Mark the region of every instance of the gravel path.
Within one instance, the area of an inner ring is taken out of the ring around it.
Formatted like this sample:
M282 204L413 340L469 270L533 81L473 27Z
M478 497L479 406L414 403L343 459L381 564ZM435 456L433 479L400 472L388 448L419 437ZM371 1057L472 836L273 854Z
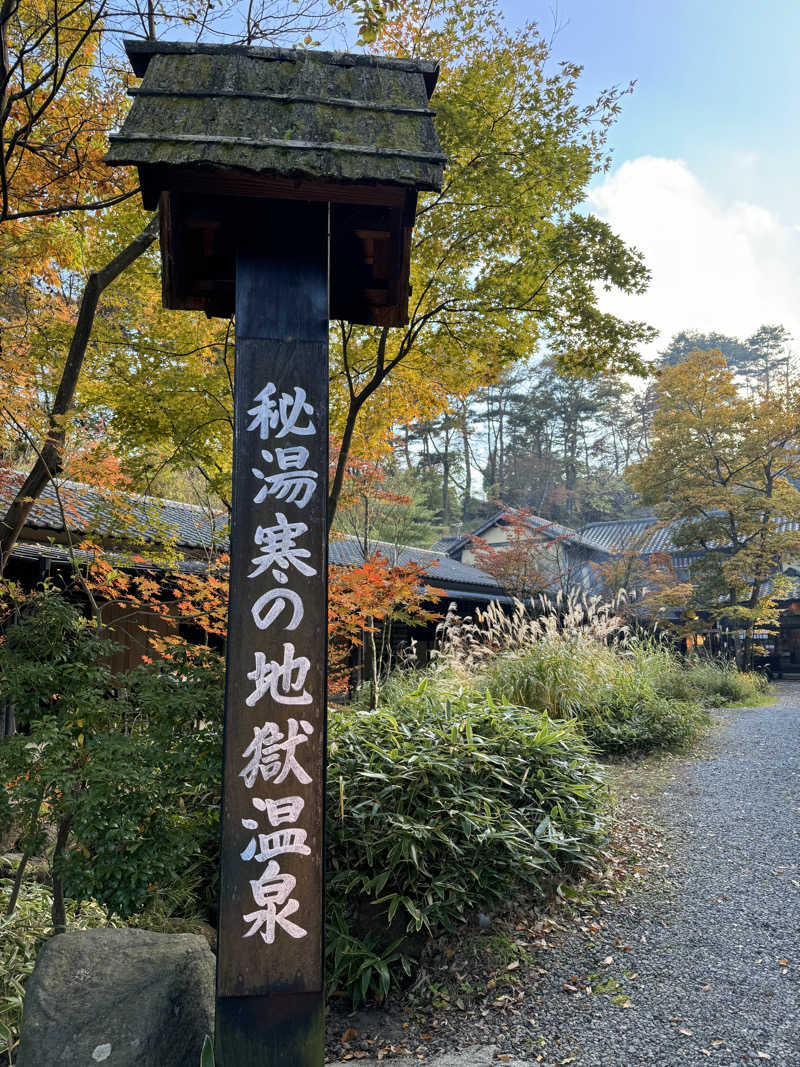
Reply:
M704 758L679 762L676 777L654 802L656 817L666 830L673 862L665 887L635 893L610 913L592 941L566 936L537 956L524 1001L515 1004L516 1014L486 1038L495 1048L446 1059L466 1067L494 1061L612 1067L699 1064L735 1065L771 1063L775 1067L800 1067L800 684L781 685L778 704L769 708L720 712ZM463 1044L474 1044L475 1035L464 1033ZM449 1033L458 1045L458 1025Z

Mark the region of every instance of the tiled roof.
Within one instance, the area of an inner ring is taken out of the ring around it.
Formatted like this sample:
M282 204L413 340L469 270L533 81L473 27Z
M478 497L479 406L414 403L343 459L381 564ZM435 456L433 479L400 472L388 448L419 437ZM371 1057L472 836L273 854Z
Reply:
M566 538L570 543L579 544L591 550L607 552L605 546L595 540L583 530L578 531L542 517L532 514L526 517L526 524L533 530L541 529L543 536L551 539ZM472 537L479 537L502 519L507 512L504 510L499 510L465 536L453 539L444 539L436 544L434 548L442 545L444 541L453 541L445 550L451 554L455 554L468 545Z
M680 553L682 564L697 557L701 552L690 553L684 548L677 548L673 541L673 535L679 525L678 521L664 523L653 516L640 518L591 523L583 527L581 533L609 552L618 552L633 548L642 553L666 552L671 554ZM800 520L784 520L778 523L778 529L782 532L800 530Z
M117 541L134 536L154 545L172 540L183 549L210 549L215 542L220 548L227 548L227 514L223 512L212 513L197 505L128 493L115 495L113 501L103 492L89 485L66 480L58 483L58 498L52 485L48 486L33 508L26 525L26 533L63 531L62 507L69 529L76 534L96 533L105 539ZM451 593L460 589L481 589L487 596L500 595L500 588L494 578L480 569L461 563L438 551L377 541L369 541L369 554L378 551L394 564L418 563L431 583ZM361 542L354 536L330 541L330 563L340 566L358 565L364 558ZM25 540L18 543L17 556L47 556L53 559L67 559L69 555L54 547ZM22 473L14 472L13 478L0 485L0 507L6 507L23 481Z
M136 73L144 76L142 86L133 90L134 103L119 133L110 135L111 148L105 160L112 164L148 164L236 166L255 172L348 182L381 182L432 190L441 188L444 159L427 102L437 77L438 65L430 61L279 48L156 42L125 42Z
M66 480L57 482L58 492L49 484L35 504L26 522L26 530L63 531L65 516L69 530L82 534L96 534L106 539L138 538L151 543L162 543L174 539L180 548L201 549L210 547L213 541L223 536L227 526L227 514L220 512L213 514L201 506L133 493L115 494L113 498L106 492L82 483ZM0 482L0 507L6 508L24 481L22 473L14 472Z
M393 564L404 565L410 562L416 563L424 568L426 577L430 578L432 584L449 589L455 586L478 586L490 590L500 590L496 580L484 571L453 559L443 552L409 546L397 546L391 543L378 541L368 541L369 554L379 552ZM360 564L364 559L363 545L357 538L351 536L340 539L332 540L329 547L330 563L343 566Z
M436 541L431 547L432 551L442 552L446 552L454 545L461 542L464 538L461 536L444 536Z
M633 548L643 553L675 551L671 535L675 526L674 522L663 526L656 517L652 517L598 522L587 524L580 530L581 535L608 552L622 551Z

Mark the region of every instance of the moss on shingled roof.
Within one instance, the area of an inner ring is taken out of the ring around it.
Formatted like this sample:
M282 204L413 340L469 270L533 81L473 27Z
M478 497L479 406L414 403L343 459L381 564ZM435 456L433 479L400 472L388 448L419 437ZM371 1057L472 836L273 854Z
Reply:
M233 46L200 46L156 43L145 46L129 44L128 49L135 70L144 74L141 87L131 90L135 101L119 133L112 136L107 161L112 164L158 164L238 167L254 172L357 183L384 182L424 189L440 189L444 160L427 102L435 80L436 65L427 62L325 52Z

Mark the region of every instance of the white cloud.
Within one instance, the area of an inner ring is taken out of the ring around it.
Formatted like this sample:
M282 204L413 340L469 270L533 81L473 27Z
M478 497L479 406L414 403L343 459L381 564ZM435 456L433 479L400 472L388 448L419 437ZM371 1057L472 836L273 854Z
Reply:
M743 202L726 205L708 193L683 161L644 156L624 163L590 191L589 206L629 244L638 248L644 255L653 277L647 293L634 297L616 293L602 294L602 305L607 311L648 322L661 332L651 351L661 350L673 334L683 329L709 330L746 338L763 323L783 323L800 346L800 232L797 226L782 224L771 212L758 204Z

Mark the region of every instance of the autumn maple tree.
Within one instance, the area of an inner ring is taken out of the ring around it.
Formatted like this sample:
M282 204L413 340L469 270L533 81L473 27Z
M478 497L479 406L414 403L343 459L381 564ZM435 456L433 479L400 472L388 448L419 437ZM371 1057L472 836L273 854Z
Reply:
M437 57L442 65L435 98L437 130L448 162L442 192L421 196L412 243L410 319L406 328L364 328L342 323L332 333L332 427L342 443L341 462L332 483L329 516L332 521L357 425L382 435L390 425L439 414L457 397L497 377L505 367L530 356L545 337L558 367L579 374L612 370L641 371L639 345L652 336L648 327L600 311L596 297L599 286L637 293L647 285L648 274L640 255L629 248L598 218L578 211L591 178L608 164L603 139L620 106L620 92L609 91L584 108L576 103L581 68L573 64L551 65L550 46L532 23L514 32L505 25L497 4L466 0L431 4L412 0L383 28L375 47L388 55Z
M569 576L569 567L564 558L562 546L573 536L570 532L559 532L554 523L542 522L529 509L505 507L497 521L505 534L505 540L495 544L479 536L471 536L470 541L476 566L490 574L507 594L522 600L563 584Z
M737 386L734 373L720 351L696 351L659 373L651 455L629 469L628 477L645 504L654 505L661 519L671 522L671 540L680 552L697 555L691 565L695 604L711 621L720 620L745 632L745 660L752 658L754 630L777 622L776 602L787 585L781 567L800 553L800 532L796 524L800 511L800 381L789 381L783 390L760 390L745 396Z

